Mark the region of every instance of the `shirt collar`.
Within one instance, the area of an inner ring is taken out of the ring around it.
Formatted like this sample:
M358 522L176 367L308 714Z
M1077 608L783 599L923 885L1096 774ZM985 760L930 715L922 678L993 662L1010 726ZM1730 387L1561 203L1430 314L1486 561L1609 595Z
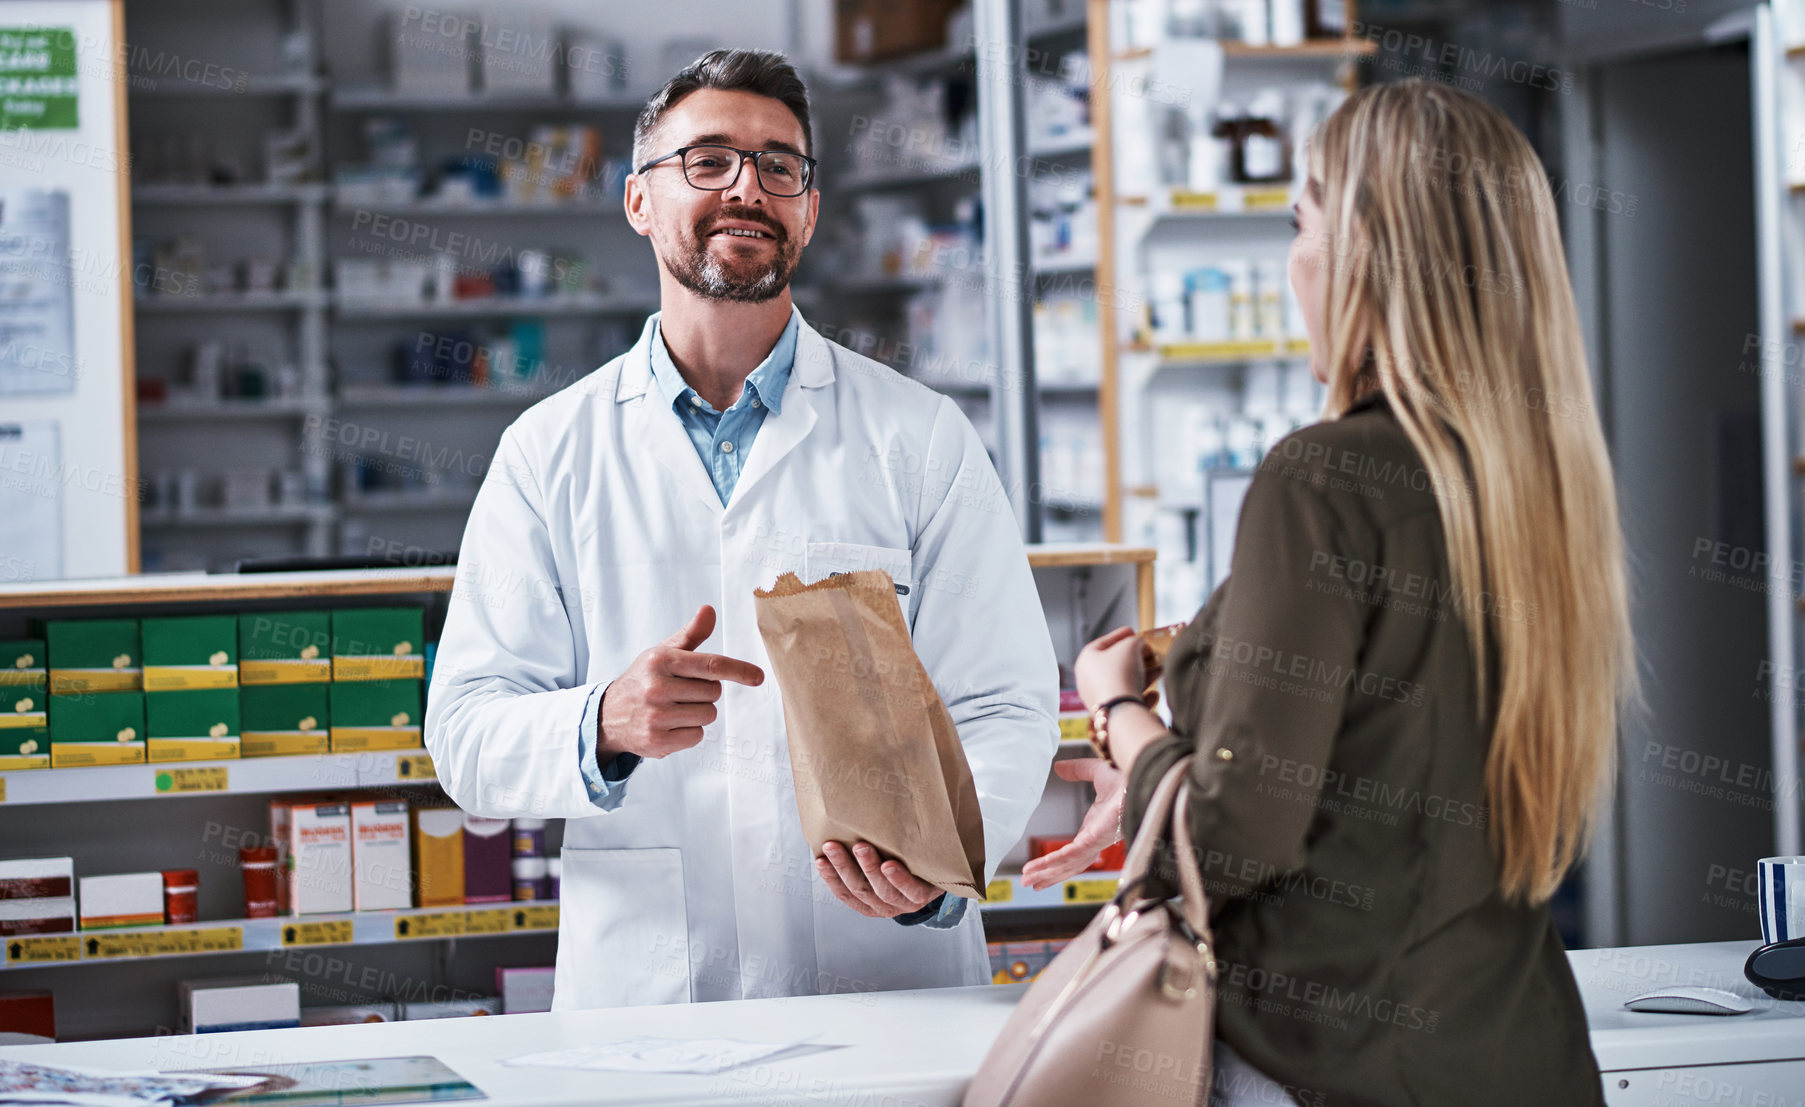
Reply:
M783 394L794 363L799 331L798 314L793 310L789 321L772 349L747 378L747 388L772 414L780 414ZM651 369L660 391L673 406L686 402L686 397L693 392L675 365L663 340L660 326L655 319L650 352Z

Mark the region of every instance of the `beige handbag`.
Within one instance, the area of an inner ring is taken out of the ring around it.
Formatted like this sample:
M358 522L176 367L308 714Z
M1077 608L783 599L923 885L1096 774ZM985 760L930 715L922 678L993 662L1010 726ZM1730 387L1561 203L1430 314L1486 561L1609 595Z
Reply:
M963 1107L1109 1107L1121 1105L1208 1104L1214 1031L1216 971L1203 884L1188 830L1189 756L1173 766L1162 779L1127 856L1117 894L1029 987L966 1091ZM1181 893L1175 900L1148 898L1144 891L1157 842L1170 831Z

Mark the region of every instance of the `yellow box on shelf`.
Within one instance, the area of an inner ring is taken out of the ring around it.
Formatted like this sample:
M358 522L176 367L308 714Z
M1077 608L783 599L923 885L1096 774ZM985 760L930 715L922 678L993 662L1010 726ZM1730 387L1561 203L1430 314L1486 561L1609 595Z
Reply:
M145 693L148 746L147 760L151 762L170 762L236 759L240 757L239 690L235 686L226 688L193 689L176 691L153 691Z
M1059 716L1058 722L1059 730L1059 741L1064 742L1088 742L1090 737L1090 716L1085 713L1067 713Z
M425 676L424 614L421 608L401 607L397 608L348 608L333 611L331 617L332 643L332 677L334 682L419 679Z
M144 692L131 691L87 693L51 696L48 705L51 767L82 767L142 763L145 759Z
M31 625L45 640L48 665L48 689L53 694L91 692L134 692L142 689L142 678L139 621L135 619L34 620Z
M238 683L237 620L233 615L209 616L149 617L140 620L141 647L143 652L143 687L148 692L235 688Z
M328 685L323 683L279 683L241 688L239 692L241 720L241 756L245 758L275 756L324 754L329 750L328 709Z
M44 691L47 686L47 672L45 642L40 639L17 639L0 641L0 688L24 687Z
M50 746L45 693L42 688L18 684L0 688L0 772L45 768L50 766Z
M1289 208L1291 201L1290 187L1281 185L1268 187L1248 187L1241 193L1241 210L1250 211L1263 211Z
M1174 189L1169 196L1169 205L1173 211L1215 211L1220 209L1221 204L1219 195L1213 191L1208 192Z
M239 677L241 686L325 683L332 679L330 612L325 611L243 613L238 618Z
M334 682L329 688L330 744L332 752L351 752L418 748L423 745L422 712L423 680L418 680Z

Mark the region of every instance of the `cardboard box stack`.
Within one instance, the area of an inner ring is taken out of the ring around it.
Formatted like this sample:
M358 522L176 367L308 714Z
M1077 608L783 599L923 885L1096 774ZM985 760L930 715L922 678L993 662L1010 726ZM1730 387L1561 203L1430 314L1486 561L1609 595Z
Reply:
M331 616L332 682L329 699L330 745L333 752L417 748L422 746L425 663L423 611L419 608L357 608L336 610Z
M0 640L0 770L18 770L49 767L50 749L47 714L47 673L45 645L42 639Z
M90 619L86 620L33 620L31 634L44 642L46 665L46 718L51 768L136 763L144 761L146 749L139 620L133 619Z

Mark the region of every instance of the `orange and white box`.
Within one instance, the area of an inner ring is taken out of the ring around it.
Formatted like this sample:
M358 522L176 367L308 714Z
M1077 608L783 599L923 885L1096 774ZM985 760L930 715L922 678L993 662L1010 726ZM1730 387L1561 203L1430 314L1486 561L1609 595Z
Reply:
M292 915L347 912L353 909L353 850L350 806L342 801L272 801L271 820L278 851L278 902L281 913Z
M350 805L353 842L354 906L357 911L403 909L412 907L411 841L408 805L404 800L356 801Z

